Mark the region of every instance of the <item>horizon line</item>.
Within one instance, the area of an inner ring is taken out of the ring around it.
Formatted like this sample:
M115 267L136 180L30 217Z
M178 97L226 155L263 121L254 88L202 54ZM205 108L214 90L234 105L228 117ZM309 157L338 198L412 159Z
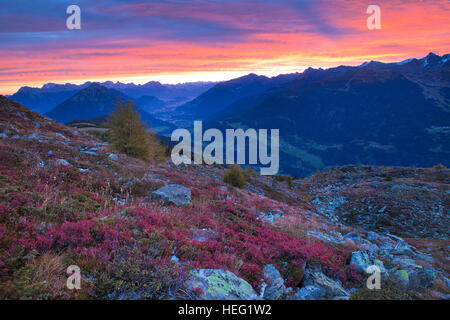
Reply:
M404 59L399 61L367 60L361 63L357 62L350 64L337 64L329 66L317 66L313 67L309 66L300 67L294 70L286 70L285 72L271 71L221 71L206 71L189 73L189 72L174 74L169 74L153 76L139 76L119 77L113 80L109 78L79 79L71 79L58 81L38 82L28 82L30 85L14 86L10 88L16 88L8 92L2 92L1 95L8 96L15 94L22 88L27 87L32 88L41 89L48 84L65 85L69 84L76 85L82 85L88 83L100 83L111 82L115 84L119 83L123 84L144 85L151 82L156 82L162 85L178 85L194 83L218 83L227 81L252 74L259 76L274 77L286 74L293 74L297 73L302 74L306 69L326 70L342 66L357 67L372 61L384 63L399 63L404 61L416 59L419 60L425 58L430 54L434 54L441 57L447 55L448 53L440 55L430 51L420 58L414 57ZM212 74L229 75L224 77L220 77L213 79L209 78L207 79L203 77L208 75ZM194 77L191 81L176 80L184 77ZM165 78L167 81L160 80Z

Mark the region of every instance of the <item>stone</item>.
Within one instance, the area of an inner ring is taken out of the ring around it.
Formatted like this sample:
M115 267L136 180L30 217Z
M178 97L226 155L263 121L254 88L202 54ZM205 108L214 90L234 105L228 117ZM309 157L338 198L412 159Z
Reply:
M221 269L195 269L190 272L191 276L186 285L188 289L196 291L201 288L201 292L197 298L204 300L258 300L259 298L257 294L250 284L244 280L238 277L232 272Z
M409 282L409 275L407 271L402 269L397 269L399 270L395 270L392 275L393 275L394 278L398 280L406 287L408 286Z
M323 292L319 287L309 285L301 288L297 288L297 292L293 295L292 300L318 300L322 298Z
M38 132L34 132L30 135L25 137L26 139L31 140L40 140L45 137Z
M319 295L321 299L331 299L335 297L349 296L350 294L344 289L340 283L328 277L320 271L307 269L303 280L304 287L311 286L316 287L320 289L320 294L316 293L313 295Z
M372 241L377 240L379 237L375 232L371 231L370 230L367 234L367 240Z
M151 196L152 199L161 200L165 202L173 203L177 206L186 205L190 203L191 199L191 190L183 186L175 184L170 184L159 189L153 192Z
M258 218L259 219L264 222L273 224L277 218L281 217L284 213L282 212L277 212L268 211L264 212L257 212L256 214Z
M108 158L114 161L118 161L119 159L117 155L115 154L110 153L108 156Z
M9 130L6 130L1 133L0 134L0 138L5 138L9 136L10 132Z
M67 138L62 134L57 132L56 134L55 132L55 136L58 138L62 138L60 139L66 140Z
M282 298L286 288L284 284L284 281L279 272L272 264L267 264L263 269L263 273L264 277L267 281L267 286L264 292L263 298L266 300L279 300Z
M63 159L57 159L56 162L61 165L64 166L72 166L67 160Z
M424 268L424 269L417 271L415 271L411 272L410 277L409 276L411 284L410 282L411 287L429 288L433 285L435 280L438 276L438 275L437 271L431 268Z
M92 156L97 156L98 154L96 152L90 151L80 151L80 153Z
M408 258L398 257L394 257L391 261L391 263L397 267L399 269L409 270L413 270L422 269L422 266L416 264L416 260Z
M343 236L343 239L350 239L354 241L355 242L359 242L361 239L359 235L357 235L359 234L355 232L351 232Z
M350 265L355 267L359 272L366 273L367 268L372 265L375 265L379 267L381 272L385 274L386 270L383 264L383 262L373 257L373 255L370 251L364 250L359 250L357 251L352 252L351 260L350 261Z

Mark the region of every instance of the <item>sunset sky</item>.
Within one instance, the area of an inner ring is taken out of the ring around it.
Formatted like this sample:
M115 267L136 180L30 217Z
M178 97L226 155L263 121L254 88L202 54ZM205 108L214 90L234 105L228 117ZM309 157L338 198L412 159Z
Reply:
M395 61L424 56L431 51L441 55L450 52L450 0L423 1L417 0L362 1L358 0L270 1L236 0L213 1L193 0L188 1L62 0L0 0L0 94L11 94L22 86L41 86L49 81L59 83L109 80L142 83L153 80L169 83L225 80L253 72L268 75L301 71L308 67L329 67L343 64L356 65L370 60ZM81 7L81 30L67 30L66 25L66 7L75 3ZM381 6L381 30L368 30L366 9L371 3Z

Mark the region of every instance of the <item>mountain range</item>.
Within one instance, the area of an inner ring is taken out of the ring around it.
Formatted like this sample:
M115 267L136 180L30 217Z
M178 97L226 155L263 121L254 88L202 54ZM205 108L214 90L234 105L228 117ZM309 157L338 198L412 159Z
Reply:
M58 102L46 115L63 123L75 120L85 120L105 115L111 111L112 105L117 99L132 100L140 107L142 118L169 135L174 126L163 119L181 126L192 126L194 120L203 120L205 128L280 128L280 160L281 172L299 176L306 176L325 168L353 163L384 165L430 167L439 163L450 165L450 54L441 56L431 53L420 59L410 59L396 63L366 62L358 66L340 66L328 69L307 69L301 73L288 74L270 78L253 74L218 83L191 83L176 85L163 85L155 81L142 85L105 82L100 84L86 83L82 85L67 85L47 84L40 89L23 87L10 98L33 108L37 106L43 110ZM182 103L187 96L192 96L190 102ZM45 99L48 105L41 105Z
M82 89L70 98L62 102L56 107L45 114L47 116L61 123L67 123L76 120L88 120L108 115L114 109L114 105L121 101L125 102L132 101L132 98L114 89L107 88L97 83L92 83L87 87ZM159 133L170 132L174 129L173 125L158 119L146 112L144 108L137 107L143 121L146 121L153 129Z
M206 112L197 112L198 120L204 120L206 127L223 129L236 127L247 128L280 128L280 164L283 172L301 176L309 175L319 169L352 163L360 163L378 165L398 165L429 167L439 163L450 165L450 68L449 55L439 56L431 53L422 59L413 59L397 63L368 62L356 67L341 66L329 69L308 69L290 81L270 88L258 94L251 95L238 99L226 106L218 104L220 111L210 115ZM220 86L217 85L201 95L207 97ZM214 105L214 96L208 101L202 101L203 105ZM186 106L180 106L180 115Z
M193 100L187 103L182 105L176 109L177 117L185 119L202 119L222 110L232 103L245 97L256 95L261 93L273 87L287 83L297 77L299 73L282 75L270 78L254 74L251 74L217 84Z
M177 84L161 84L160 82L152 81L141 85L139 84L107 81L99 84L104 87L114 89L135 99L150 96L161 101L166 105L180 104L196 97L214 85L216 83L210 82L197 82ZM39 88L30 87L26 86L21 88L15 93L7 97L17 102L25 105L33 110L42 114L49 111L81 90L91 85L93 83L89 81L79 85L67 83L63 84L48 83ZM159 101L158 107L163 107ZM150 107L154 106L153 102Z

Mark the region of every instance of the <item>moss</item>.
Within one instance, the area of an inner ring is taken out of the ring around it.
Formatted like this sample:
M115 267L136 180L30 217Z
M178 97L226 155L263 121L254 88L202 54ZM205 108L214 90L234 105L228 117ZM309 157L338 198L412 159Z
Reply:
M396 270L395 273L396 276L403 281L409 281L409 276L406 270Z

